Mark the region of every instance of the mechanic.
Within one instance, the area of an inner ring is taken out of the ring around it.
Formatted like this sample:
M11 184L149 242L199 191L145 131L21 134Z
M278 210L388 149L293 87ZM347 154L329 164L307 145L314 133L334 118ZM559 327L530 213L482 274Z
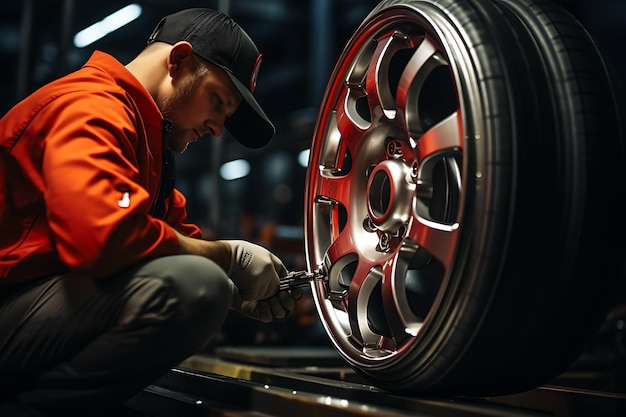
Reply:
M262 57L252 40L230 17L209 9L187 9L163 18L149 37L147 47L126 66L102 51L95 51L82 68L39 89L12 108L0 121L0 404L0 416L11 415L9 410L40 415L103 415L140 391L173 366L200 350L222 325L230 308L266 323L285 316L295 308L302 290L279 291L279 278L288 272L281 260L262 246L241 240L202 240L200 228L186 221L186 198L174 186L173 153L183 153L189 144L206 135L220 137L224 127L241 143L254 149L265 145L273 136L275 128L252 95Z

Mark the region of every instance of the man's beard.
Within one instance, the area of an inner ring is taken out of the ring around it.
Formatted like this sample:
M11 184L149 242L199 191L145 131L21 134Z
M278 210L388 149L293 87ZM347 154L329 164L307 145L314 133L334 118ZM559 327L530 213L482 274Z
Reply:
M200 79L195 73L183 79L179 87L170 98L164 99L158 104L162 114L165 119L169 119L173 122L172 129L165 136L165 147L177 153L182 153L187 149L188 141L185 136L185 132L178 129L175 120L177 111L187 103L190 99L192 91L198 86Z

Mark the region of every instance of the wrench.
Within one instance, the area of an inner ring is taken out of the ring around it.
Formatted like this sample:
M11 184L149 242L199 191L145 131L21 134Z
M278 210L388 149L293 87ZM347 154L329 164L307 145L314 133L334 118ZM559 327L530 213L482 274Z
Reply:
M280 285L279 290L291 290L297 288L309 286L307 285L314 280L322 280L326 278L325 274L316 269L314 272L309 272L305 270L299 271L293 271L289 273L285 276L280 278Z

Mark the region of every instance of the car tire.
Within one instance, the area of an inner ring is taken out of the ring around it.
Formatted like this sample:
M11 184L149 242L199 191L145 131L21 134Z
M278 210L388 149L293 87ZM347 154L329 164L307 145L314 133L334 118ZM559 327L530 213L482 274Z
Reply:
M314 130L305 187L305 240L308 268L325 272L326 280L311 284L318 315L333 345L350 366L380 388L401 394L429 395L492 396L523 391L548 382L575 362L603 321L618 281L624 277L625 187L623 134L612 81L603 57L586 29L560 6L538 0L390 0L378 4L355 31L338 60L323 97Z

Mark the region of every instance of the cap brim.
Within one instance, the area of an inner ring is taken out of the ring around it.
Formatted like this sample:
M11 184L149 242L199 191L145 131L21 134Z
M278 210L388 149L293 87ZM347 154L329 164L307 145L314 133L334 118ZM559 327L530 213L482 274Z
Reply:
M275 132L275 128L258 103L249 90L229 71L225 69L225 71L237 89L241 94L243 99L240 105L233 115L226 119L225 127L234 138L245 146L251 148L260 148L266 145L271 139Z

